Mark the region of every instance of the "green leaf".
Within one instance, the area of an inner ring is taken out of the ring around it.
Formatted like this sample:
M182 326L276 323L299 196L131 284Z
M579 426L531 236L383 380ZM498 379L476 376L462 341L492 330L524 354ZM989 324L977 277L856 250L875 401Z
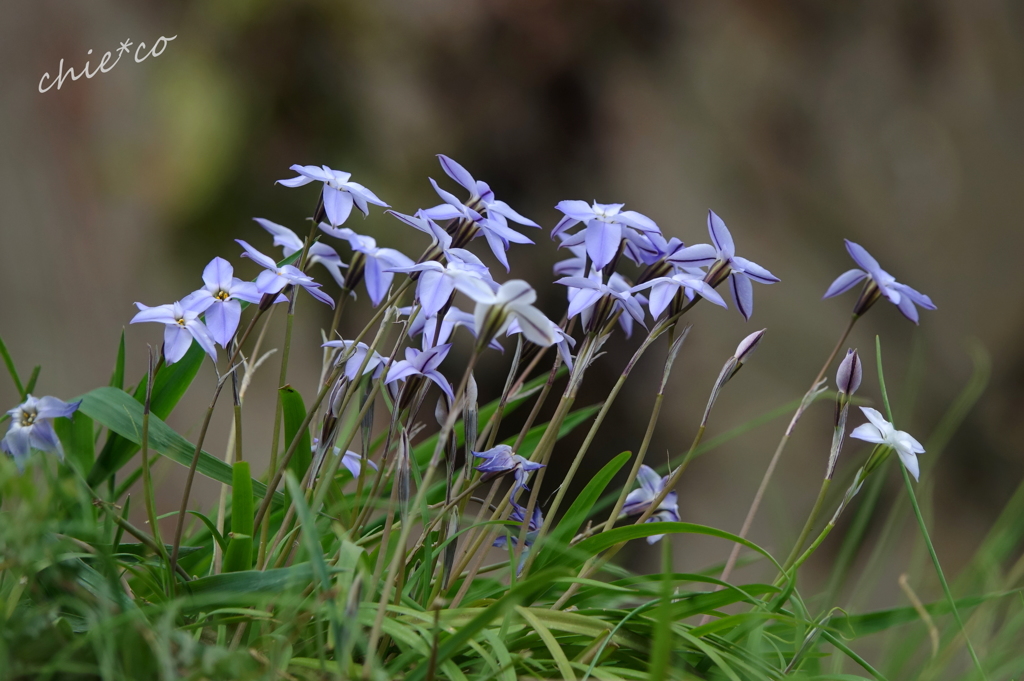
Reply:
M72 466L84 476L90 471L94 463L95 455L94 421L82 411L77 411L69 418L58 418L54 420L53 425L65 451L67 457Z
M538 550L536 565L538 569L557 561L564 556L570 542L590 515L593 507L607 486L622 467L632 456L631 452L623 452L605 465L588 483L563 516L558 525L536 550Z
M19 376L14 363L1 336L0 339L0 354L12 379L17 392L21 400L24 401L26 397L26 392Z
M125 357L126 359L125 336L125 332L123 328L114 369L110 381L109 386L120 389L124 389Z
M310 557L314 576L319 580L324 591L329 591L331 586L328 569L320 542L320 537L315 524L315 519L306 501L300 485L294 475L289 470L285 476L286 486L290 492L298 520L305 540L306 550Z
M766 550L747 540L727 532L703 525L683 522L657 522L638 525L629 525L613 529L588 538L580 542L571 550L586 558L612 547L618 543L659 534L673 534L677 533L696 534L718 537L747 547L766 557L782 572L781 565Z
M535 616L526 608L516 605L515 610L538 634L552 656L562 678L576 681L576 676L565 653L550 630Z
M835 631L847 640L857 638L884 631L896 626L920 620L920 615L914 607L902 607L857 615L835 616L830 622L829 629ZM987 602L1023 592L1024 588L1010 591L992 593L984 595L961 598L956 600L956 605L959 610L972 608ZM950 614L951 610L949 602L944 599L923 606L931 616Z
M234 572L251 569L252 561L254 526L254 509L252 483L249 462L240 460L233 465L232 504L232 535L224 555L223 572Z
M285 451L290 447L307 414L302 397L294 388L286 385L280 389L283 409L285 437ZM287 467L295 476L297 480L302 481L311 463L312 456L311 447L311 437L307 428L302 434L298 445Z
M161 420L167 418L193 381L206 355L197 342L193 343L189 350L181 360L169 366L163 366L157 373L154 381L151 399L151 415ZM139 448L139 441L103 423L115 433L109 437L89 475L88 482L95 486L119 470L130 461ZM135 390L134 399L139 405L140 414L148 380L144 378Z
M29 379L24 388L26 396L29 394L33 393L41 370L41 365L36 365L30 375Z
M488 625L525 600L534 596L549 586L553 578L565 573L561 570L546 570L537 573L518 583L503 596L485 608L471 620L459 628L452 634L439 641L436 658L438 666L458 653ZM389 678L397 678L400 672L409 664L418 661L414 650L398 657L389 667ZM422 681L427 673L426 665L418 664L404 677L406 681Z
M210 532L212 536L222 550L227 550L228 542L218 530L214 521L205 515L197 511L191 509L186 512L200 519Z
M110 387L100 387L81 396L82 403L79 410L128 442L138 445L141 439L143 405L122 390ZM151 413L149 421L149 445L151 449L186 467L190 466L195 449L194 445L165 424L155 413ZM233 469L221 460L203 451L198 462L197 471L206 477L229 485L233 484ZM267 494L266 485L258 481L253 481L253 493L262 498ZM275 499L283 500L281 493L275 492ZM98 460L94 471L101 464Z

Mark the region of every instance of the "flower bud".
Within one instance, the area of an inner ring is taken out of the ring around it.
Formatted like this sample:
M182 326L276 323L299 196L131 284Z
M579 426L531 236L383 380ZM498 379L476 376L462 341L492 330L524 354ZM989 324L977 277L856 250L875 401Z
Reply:
M863 372L862 363L856 350L851 348L848 351L846 356L839 366L836 377L837 387L840 392L850 396L854 394L861 384Z
M749 335L741 341L736 350L734 356L741 366L749 357L757 347L765 333L767 329L763 329Z

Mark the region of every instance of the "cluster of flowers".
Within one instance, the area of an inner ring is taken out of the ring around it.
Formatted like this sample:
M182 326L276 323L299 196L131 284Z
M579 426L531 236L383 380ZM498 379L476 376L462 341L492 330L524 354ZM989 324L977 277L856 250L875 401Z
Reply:
M399 310L410 317L408 336L420 336L420 347L407 347L404 359L390 363L361 343L330 339L323 345L343 350L345 377L353 381L360 369L390 386L416 377L435 383L454 407L453 386L438 369L450 350L452 333L460 325L476 337L477 349L498 346L498 336L521 334L525 342L543 346L557 345L562 361L572 368L574 341L570 326L578 319L584 334L604 333L617 322L628 336L636 323L646 327L647 314L656 321L678 314L701 299L727 308L716 287L728 281L735 307L748 320L753 312L753 283L772 284L780 280L763 267L738 255L726 224L711 210L706 218L711 244L686 245L677 238L666 239L654 220L620 205L564 200L555 207L564 215L550 233L573 256L555 265L556 283L567 287L568 307L561 325L535 307L537 292L524 280L495 281L487 265L465 247L482 236L496 259L508 271L509 245L534 243L508 224L541 228L496 197L491 188L449 157L439 156L443 171L469 194L464 201L430 180L443 203L408 215L388 209L389 214L430 237L430 243L417 261L394 249L378 247L375 239L344 226L354 207L367 216L371 205L390 208L370 190L350 179L350 174L324 167L293 165L296 177L279 181L288 188L321 182L321 202L314 220L322 234L347 242L352 252L347 265L334 247L315 239L307 244L289 228L258 217L256 221L283 251L284 265L239 239L243 254L264 269L251 283L237 278L229 261L215 257L202 272L203 287L174 303L150 307L136 302L139 311L131 321L164 324L163 359L169 364L182 359L194 340L216 362L218 345L226 350L235 343L244 303L266 308L287 300L286 293L300 288L328 306L336 303L305 270L321 264L348 297L362 284L375 308L387 300L396 273L415 279L415 305ZM893 279L862 247L847 240L847 250L861 268L845 272L827 290L825 298L838 295L867 279L853 314L860 315L882 295L917 323L917 306L935 309L928 297ZM70 415L78 405L33 397L9 412L13 421L1 447L21 463L31 448L61 452L50 419ZM541 468L503 444L475 455L485 461L476 467L487 477L512 475L512 519L524 523L526 510L516 502L532 471ZM667 480L645 465L637 476L641 487L628 494L623 515L644 514L656 498L664 496L649 521L678 520L675 492L662 495ZM872 410L864 410L870 421L851 435L891 445L901 454L921 449ZM640 270L633 283L616 269L622 260L632 261ZM471 313L452 304L458 291L475 303ZM345 464L358 476L360 456L348 451ZM530 532L541 526L540 508L530 520Z

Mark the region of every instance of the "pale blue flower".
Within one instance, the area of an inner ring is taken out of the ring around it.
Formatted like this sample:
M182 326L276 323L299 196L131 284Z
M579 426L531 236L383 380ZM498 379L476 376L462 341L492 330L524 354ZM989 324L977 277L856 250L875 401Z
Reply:
M216 363L216 353L215 340L207 328L199 318L201 311L185 306L182 301L153 307L136 302L135 304L140 311L132 319L129 323L152 322L165 324L163 354L168 365L178 361L185 355L194 339Z
M524 336L531 342L546 347L556 343L558 338L552 331L551 321L533 305L537 297L535 290L524 280L511 280L504 283L495 291L479 285L478 281L463 278L456 282L457 288L476 302L474 317L477 339L488 343L508 328L512 321L518 319Z
M866 291L855 307L854 314L863 314L877 298L880 293L898 308L903 315L916 324L920 321L915 304L931 311L937 309L929 297L904 284L895 281L894 277L881 268L876 260L861 246L849 240L845 240L847 250L856 263L864 269L851 269L838 277L830 286L822 298L828 298L839 295L849 290L865 278L869 278L874 287L874 291Z
M261 302L262 295L254 283L245 281L233 276L233 268L227 260L216 256L204 269L203 276L205 287L194 292L181 301L184 307L203 313L206 326L214 340L226 349L237 330L241 314L241 300L255 305Z
M258 276L255 283L257 288L261 294L278 294L289 285L299 287L305 290L316 299L334 308L334 300L320 289L321 285L293 265L278 266L274 260L254 248L242 239L234 240L241 245L245 251L242 257L248 257L265 269Z
M424 217L434 220L455 220L473 222L478 230L469 238L484 236L493 254L504 267L509 270L506 252L510 243L533 244L532 240L508 227L508 220L527 226L539 228L538 224L515 211L507 203L495 199L493 192L485 182L475 180L465 168L447 156L438 155L444 172L471 193L469 199L464 202L442 188L431 177L430 181L435 190L445 203L418 212Z
M307 256L307 263L310 267L316 264L320 264L326 268L339 286L344 287L345 283L345 278L340 269L349 267L342 260L334 248L320 241L315 241L310 246ZM262 218L253 219L274 237L273 244L282 248L284 257L286 258L302 250L304 246L303 240L292 230L284 226Z
M365 358L369 348L365 343L359 342L355 346L351 356L346 361L344 374L349 381L355 381L357 373ZM377 378L387 364L387 360L374 350L367 362L362 374ZM348 340L336 340L323 343L321 347L339 348L338 360L352 348L354 341Z
M663 491L671 476L660 477L652 468L642 464L637 475L637 481L640 486L627 495L620 517L643 514L649 509L654 501ZM651 516L646 522L676 522L680 520L677 502L677 495L676 491L671 491L665 497ZM653 535L646 538L649 544L657 543L664 535Z
M360 184L350 181L351 173L334 170L326 166L307 166L295 164L289 168L298 173L298 177L278 181L278 183L288 187L299 187L318 180L323 183L322 195L324 210L331 225L339 226L347 220L354 204L364 215L368 214L368 204L388 207L373 192Z
M530 490L526 484L532 471L544 468L543 464L533 462L515 453L510 445L500 444L488 450L480 452L473 452L475 457L481 458L485 461L474 468L483 473L481 480L485 481L511 473L514 477L514 482L509 494L510 500L514 502L521 490Z
M585 223L585 229L561 244L566 247L585 243L586 251L596 268L602 269L615 258L623 239L638 246L646 244L643 237L648 234L655 233L660 234L660 229L651 219L635 211L622 211L624 204L602 204L595 202L592 205L580 200L565 200L555 206L564 216L551 232L552 238L580 223Z
M65 458L62 446L53 427L53 419L59 417L70 418L80 405L81 401L67 403L57 398L48 396L37 398L29 394L24 402L6 413L12 418L8 430L0 444L0 448L14 459L19 471L24 471L25 461L32 449L54 452L61 461Z
M347 241L355 253L346 280L346 285L349 290L353 290L360 280L364 281L369 296L374 306L379 306L386 296L394 277L393 268L408 267L414 264L411 259L395 249L378 247L374 238L356 233L348 228L334 228L321 222L320 228L330 235Z
M421 376L433 382L445 393L450 403L454 402L453 391L449 382L437 369L449 352L452 344L443 344L421 351L415 348L405 348L405 360L397 361L389 367L385 380L385 385L417 375Z
M735 255L735 246L731 235L724 222L714 212L709 210L708 215L708 230L714 245L715 254L711 254L709 245L700 245L682 249L673 257L692 266L713 265L707 276L708 283L715 286L728 276L733 298L739 311L748 321L753 312L753 289L751 281L768 285L781 281L765 268L744 258Z

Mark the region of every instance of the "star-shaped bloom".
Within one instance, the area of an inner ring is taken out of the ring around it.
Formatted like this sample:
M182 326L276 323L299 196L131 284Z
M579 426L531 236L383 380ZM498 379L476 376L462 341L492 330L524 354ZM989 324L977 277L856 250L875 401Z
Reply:
M234 240L241 245L245 251L242 257L248 257L265 269L258 276L255 282L258 291L262 294L277 294L289 285L297 286L305 290L316 299L334 308L334 301L320 289L321 285L293 265L278 266L273 259L257 250L243 240Z
M876 260L861 246L849 240L845 240L846 248L852 258L862 269L852 269L839 276L831 285L822 298L829 298L844 293L866 278L870 278L871 285L862 295L855 308L855 314L862 314L882 295L895 305L903 315L916 324L920 321L916 305L932 311L936 309L929 297L904 284L895 281L894 277L881 268Z
M368 203L384 207L389 207L366 187L350 180L351 174L346 172L334 170L326 166L321 167L295 164L289 168L299 174L297 177L278 181L278 183L288 187L299 187L315 181L323 182L322 194L324 209L331 226L339 226L347 220L354 204L364 215L368 214Z
M650 288L649 309L653 318L658 319L662 313L671 303L677 293L682 289L687 299L692 301L696 294L719 306L728 307L722 298L703 278L700 274L694 274L684 271L678 271L670 276L654 278L629 290L635 292Z
M636 478L640 486L627 495L620 517L642 514L648 510L655 499L660 495L671 476L660 477L652 468L642 464ZM665 497L651 516L646 522L676 522L680 520L677 503L677 495L676 491L671 491ZM646 538L649 544L657 543L664 535L653 535Z
M454 396L451 386L448 381L437 369L449 352L452 344L443 344L421 351L415 348L405 348L405 360L398 361L389 367L385 380L385 385L414 376L419 375L435 383L448 397L449 403L454 402Z
M524 336L531 342L545 347L554 344L559 339L552 331L551 321L533 305L537 297L535 290L524 280L511 280L503 283L495 292L471 279L462 279L456 282L457 288L476 302L474 317L476 333L479 342L488 343L508 328L512 321L517 320Z
M483 473L481 480L486 481L512 472L515 481L510 492L510 500L514 500L522 489L529 490L526 484L528 480L530 472L543 468L543 464L533 462L515 453L510 445L500 444L491 449L480 452L473 452L474 456L486 460L475 468Z
M378 306L386 296L394 277L393 268L409 267L414 264L412 260L395 249L378 247L374 238L356 233L348 228L334 228L322 222L319 227L329 235L348 241L356 255L352 260L350 269L346 278L346 287L350 290L354 289L360 279L364 281L370 298L374 306Z
M595 202L591 205L582 200L565 200L555 206L564 216L551 232L552 238L580 223L586 223L585 229L571 239L564 242L563 247L585 243L586 251L597 269L603 268L614 259L624 238L629 242L642 245L646 242L639 237L651 233L660 234L660 229L651 219L635 211L622 211L624 204L602 204Z
M237 329L241 314L241 301L258 304L263 297L254 283L245 281L233 276L233 266L226 260L217 256L204 268L203 277L205 287L194 292L182 300L183 307L204 313L205 324L212 338L226 349Z
M707 245L700 245L683 249L677 253L676 258L683 259L692 266L713 265L706 279L711 286L717 286L725 277L729 278L732 295L738 309L745 319L749 320L753 310L753 289L751 281L766 284L776 283L781 281L765 268L744 258L735 255L735 246L731 235L724 222L714 212L709 210L708 215L708 229L716 252L712 256ZM701 257L706 253L709 257Z
M194 339L216 363L216 351L215 340L206 326L199 318L201 311L184 305L182 300L174 303L150 307L136 301L135 305L140 310L129 323L152 322L165 324L163 353L168 365L180 360L185 355Z
M582 314L585 329L591 327L591 316L602 299L613 301L613 307L618 306L632 318L644 326L644 313L640 300L621 277L612 276L607 283L603 282L601 272L593 269L588 277L565 277L554 282L570 288L570 301L567 315L569 319ZM631 331L631 324L627 329L627 336ZM604 321L597 318L597 323Z
M920 469L917 455L925 452L923 446L907 432L897 430L877 410L861 406L861 410L867 418L869 422L859 426L850 433L850 437L877 444L883 444L895 450L901 462L915 480L919 480Z
M369 348L365 343L358 342L351 356L346 360L344 374L349 381L354 381L357 373L365 358ZM374 378L378 377L386 364L386 359L374 350L363 371L363 375L370 375ZM336 340L323 343L322 347L338 348L340 351L337 356L339 361L353 345L354 341L348 340Z
M25 461L31 449L53 452L63 461L64 455L61 443L54 429L52 419L60 417L69 417L80 407L81 401L67 403L57 398L49 396L37 398L29 394L24 402L6 413L12 418L8 430L0 444L0 448L14 459L20 471L24 471Z
M508 220L527 226L539 228L538 224L520 214L503 201L496 200L493 192L485 182L475 180L465 168L447 156L438 155L444 172L471 193L469 199L464 202L442 188L431 177L430 182L444 203L421 211L422 216L435 220L466 220L475 223L479 230L473 236L484 235L492 252L502 265L509 270L506 252L510 243L535 243L530 239L508 227Z
M309 266L320 264L326 268L339 286L344 287L345 279L341 272L342 268L348 267L342 260L334 248L317 240L310 246L307 258ZM288 257L302 250L304 242L295 232L284 226L262 218L253 219L274 237L273 244L282 248L284 257Z
M466 278L478 280L485 288L493 290L497 288L487 268L480 259L467 250L458 248L446 248L444 252L446 262L428 261L405 267L390 268L387 272L406 273L420 272L417 280L416 297L420 304L424 313L429 317L436 315L451 298L456 289L456 282Z

